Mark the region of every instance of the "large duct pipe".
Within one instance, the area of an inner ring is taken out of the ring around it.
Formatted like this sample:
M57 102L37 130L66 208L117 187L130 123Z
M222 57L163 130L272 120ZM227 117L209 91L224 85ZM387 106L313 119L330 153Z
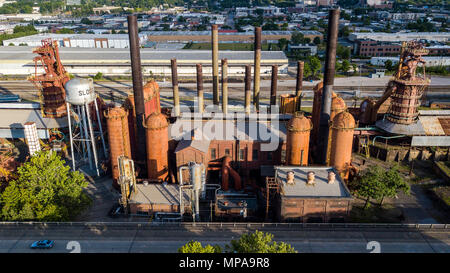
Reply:
M221 63L222 67L222 110L224 114L227 114L228 112L228 64L227 59L222 59Z
M296 86L296 90L295 94L296 98L296 111L301 111L301 104L302 96L303 84L304 64L304 62L302 61L298 61L297 66L297 71Z
M271 84L271 92L270 101L270 105L276 105L277 95L277 90L278 72L278 65L272 65L272 69Z
M143 89L143 83L141 65L140 50L140 46L138 33L137 18L135 15L130 15L127 17L128 23L128 28L131 60L132 72L133 91L134 97L136 117L137 136L145 136L145 127L144 129L143 124L145 113L145 109ZM146 156L146 143L144 137L137 137L136 148L136 158L138 163L145 164Z
M180 114L180 109L179 90L178 85L177 66L177 62L175 58L174 58L172 59L171 60L172 82L173 88L173 94L174 110L174 114L178 117Z
M328 31L327 38L326 61L325 65L323 89L322 96L320 117L318 141L318 163L326 164L327 150L329 131L329 125L331 109L332 91L334 82L336 58L337 41L338 35L339 16L340 10L338 9L329 10Z
M198 111L199 113L203 113L204 109L204 104L203 85L203 79L202 66L201 64L197 64L196 66L197 72L197 87L198 105Z
M213 104L215 105L219 105L219 78L218 51L219 53L218 44L218 26L216 25L212 25L212 61L213 83Z
M254 102L253 102L256 108L256 111L259 111L259 107L260 85L260 72L261 50L261 27L255 27L254 48Z
M250 114L251 110L251 65L246 65L245 68L245 108L245 112L246 114Z

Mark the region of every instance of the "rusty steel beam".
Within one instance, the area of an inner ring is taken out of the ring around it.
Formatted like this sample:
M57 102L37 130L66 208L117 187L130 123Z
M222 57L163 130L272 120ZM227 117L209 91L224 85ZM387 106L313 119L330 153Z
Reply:
M331 105L334 80L335 73L336 55L340 9L331 9L329 13L327 41L326 58L324 74L323 88L321 106L320 121L319 125L318 154L317 163L326 164L327 151L329 132L329 125L331 110Z
M143 83L141 62L140 51L140 46L138 32L137 19L136 15L129 15L127 18L128 24L128 28L130 48L132 74L133 90L136 114L136 118L137 136L145 136L145 129L143 123L145 116L145 106L143 88ZM146 158L146 144L145 137L137 137L136 148L137 148L136 159L137 163L141 164L145 164Z
M251 110L251 65L246 65L245 68L245 108L245 112L246 114L250 114Z
M213 83L213 104L215 105L219 105L219 70L218 57L219 53L218 44L218 26L216 25L212 25L211 32L212 38L211 36L212 46L212 61Z
M198 105L198 111L199 113L203 113L204 109L204 104L203 85L203 77L202 66L201 64L197 64L196 66L197 74L197 87Z
M178 117L180 114L180 109L179 90L178 85L177 66L177 62L175 58L173 58L172 60L171 58L171 63L172 81L173 91L174 111L174 115Z
M253 103L256 107L256 111L259 111L259 107L260 85L260 74L261 52L261 27L255 27L254 48L254 99Z
M221 63L222 67L222 110L224 114L227 114L228 112L228 63L227 59L222 59Z
M277 90L278 72L278 65L272 65L271 85L271 92L270 101L270 105L276 105L277 97Z

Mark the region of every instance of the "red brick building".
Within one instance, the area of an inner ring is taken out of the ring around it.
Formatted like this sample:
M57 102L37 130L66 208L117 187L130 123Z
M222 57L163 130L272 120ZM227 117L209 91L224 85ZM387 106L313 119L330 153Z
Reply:
M382 42L364 39L365 40L358 40L356 43L356 54L360 56L372 57L391 56L399 56L401 48L401 44L397 43L392 43Z

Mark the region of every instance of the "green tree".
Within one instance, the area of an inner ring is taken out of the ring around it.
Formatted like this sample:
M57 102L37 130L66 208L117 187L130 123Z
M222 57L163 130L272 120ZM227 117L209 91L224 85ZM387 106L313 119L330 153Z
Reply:
M316 45L320 45L321 44L321 40L320 37L316 37L313 39L313 43Z
M71 172L69 167L65 163L55 152L47 151L41 151L30 158L30 160L19 167L17 172L18 178L10 182L0 197L1 216L4 220L11 221L67 221L72 219L86 208L90 204L91 200L82 190L88 185L83 175L79 172Z
M254 233L242 235L238 240L232 240L230 245L226 245L227 252L238 253L297 253L297 251L290 245L283 242L278 242L272 241L273 235L269 233L264 233L260 231L256 230Z
M349 61L346 59L342 61L342 65L341 68L342 72L346 73L350 70L351 66Z
M409 194L410 190L409 184L403 180L399 173L397 165L391 168L388 171L376 165L367 169L352 185L358 195L362 197L366 198L364 209L368 208L370 204L370 199L374 199L378 201L381 207L385 197L395 197L399 191L403 191L405 194Z
M61 34L71 34L75 33L74 30L66 28L64 28L57 30L56 33Z
M389 71L392 71L393 69L393 64L391 60L387 60L385 63L385 69Z
M320 59L316 56L310 56L309 55L308 60L309 67L311 71L311 76L315 78L316 78L318 74L319 74L322 67L322 65Z
M191 241L186 244L178 249L178 253L221 253L222 251L221 247L217 245L213 246L209 245L203 246L200 242L191 240Z
M278 44L281 51L284 51L286 48L289 42L286 38L282 38L278 40Z
M301 33L297 31L293 32L295 33L292 33L290 42L294 45L301 44L304 42L304 35Z
M103 76L102 72L97 72L97 74L92 78L95 80L100 80L104 77Z

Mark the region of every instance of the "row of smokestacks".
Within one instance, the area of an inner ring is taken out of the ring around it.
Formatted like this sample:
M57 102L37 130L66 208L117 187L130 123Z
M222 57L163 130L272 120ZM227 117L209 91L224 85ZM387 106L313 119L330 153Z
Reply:
M317 163L339 165L350 164L351 151L350 132L354 127L354 119L347 111L338 112L346 107L342 99L336 99L336 104L345 107L337 107L336 111L332 113L332 103L337 41L339 10L331 10L329 19L328 40L323 87L316 85L312 122L301 114L294 114L288 128L287 163L291 165L305 165L310 157L309 148L310 139L317 148L315 154ZM142 76L136 16L128 16L128 22L133 83L133 93L126 104L127 109L121 109L117 123L108 127L109 133L116 128L127 128L129 142L122 140L119 149L110 149L118 153L129 155L141 166L147 165L147 175L149 179L166 180L168 175L168 148L167 119L161 112L159 98L159 89L155 81L146 88L142 86ZM258 112L260 93L261 32L260 27L255 27L253 106ZM212 34L213 104L219 105L219 89L218 32L217 25L212 25ZM297 81L295 94L285 97L284 102L291 102L293 114L300 109L300 103L304 66L304 62L297 62ZM224 58L221 63L222 69L222 109L225 114L228 110L228 61ZM175 116L180 116L180 100L179 95L176 59L171 59L172 77ZM250 114L251 104L251 65L245 65L245 112ZM198 64L196 68L197 72L197 84L198 106L199 112L203 112L204 106L202 65ZM270 104L276 106L277 89L278 65L273 65L272 74ZM116 139L126 138L126 134L116 135ZM115 139L110 139L110 143L118 143ZM330 127L332 131L331 139L329 135ZM112 161L114 177L114 167L116 163ZM119 157L111 154L112 159ZM336 150L345 148L345 152ZM113 117L114 111L108 114ZM143 94L146 89L147 95ZM342 133L347 132L348 136ZM283 96L281 103L283 105Z

